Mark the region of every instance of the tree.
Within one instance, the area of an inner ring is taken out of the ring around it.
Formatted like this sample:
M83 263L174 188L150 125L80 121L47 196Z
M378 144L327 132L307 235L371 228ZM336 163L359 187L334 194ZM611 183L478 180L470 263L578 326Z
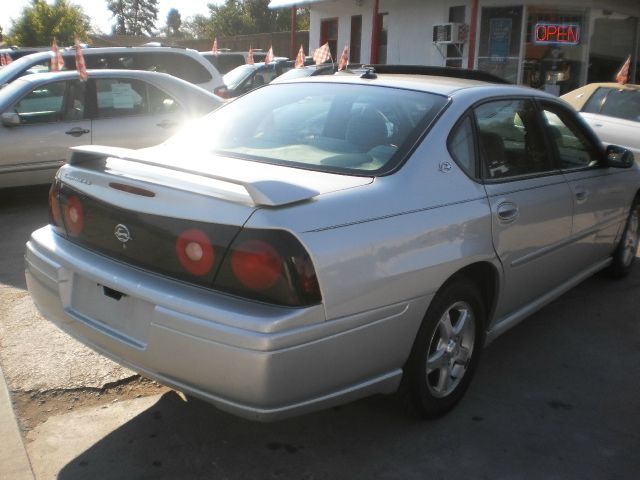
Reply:
M107 0L107 7L112 13L117 23L113 26L112 33L115 34L122 35L126 35L127 33L125 21L126 15L126 4L125 0Z
M288 31L290 27L290 9L269 9L269 0L227 0L223 5L217 5L209 4L210 13L209 28L217 36L227 36ZM308 9L297 9L298 25L304 24L308 16Z
M77 37L84 41L88 39L87 32L91 30L89 18L84 13L81 7L70 4L68 0L56 0L52 6L43 0L31 0L31 4L23 9L21 16L14 22L7 39L8 43L23 46L39 46L50 45L55 36L59 45L72 44Z
M116 24L113 29L114 33L124 35L133 35L140 36L146 34L151 35L154 29L158 14L158 0L107 0L107 7L113 14L116 20Z
M180 29L182 24L181 16L178 10L172 7L168 12L166 24L167 36L180 37L181 33Z

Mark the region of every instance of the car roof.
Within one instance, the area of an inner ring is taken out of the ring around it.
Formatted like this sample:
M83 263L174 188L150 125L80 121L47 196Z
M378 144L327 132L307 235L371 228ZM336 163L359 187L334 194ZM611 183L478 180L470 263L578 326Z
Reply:
M503 92L510 94L520 94L526 96L538 96L546 98L556 98L551 95L531 88L512 85L490 83L485 81L430 75L404 74L377 74L372 78L364 78L361 71L356 70L333 75L301 77L289 80L283 80L278 84L299 83L341 83L374 85L387 87L417 90L449 96L460 90L479 89L484 91L488 94Z
M117 76L122 77L145 79L161 78L174 80L190 83L165 73L142 70L116 69L87 69L88 78L100 78ZM63 80L79 76L77 70L63 70L65 71L51 72L35 73L22 76L20 80L33 84L59 79Z
M599 88L610 88L618 90L625 90L640 91L640 85L634 84L621 84L614 82L595 82L582 86L563 95L560 98L568 103L577 110L581 110L594 92Z

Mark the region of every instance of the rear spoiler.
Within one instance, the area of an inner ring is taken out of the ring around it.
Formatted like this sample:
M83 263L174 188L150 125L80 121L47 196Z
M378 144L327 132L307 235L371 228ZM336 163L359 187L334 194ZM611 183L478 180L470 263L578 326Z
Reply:
M108 159L115 159L147 165L158 168L228 183L243 187L254 205L271 206L278 206L295 203L311 199L320 194L320 191L293 184L277 179L250 180L242 179L184 168L159 162L146 158L137 151L125 148L87 145L89 146L71 147L67 163L72 166L91 168L104 168ZM216 189L212 187L209 193L213 194Z

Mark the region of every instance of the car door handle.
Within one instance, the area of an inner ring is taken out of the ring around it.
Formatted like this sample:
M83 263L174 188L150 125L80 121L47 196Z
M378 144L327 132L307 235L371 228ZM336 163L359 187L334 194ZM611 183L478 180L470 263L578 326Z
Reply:
M588 192L584 189L576 189L575 193L574 193L576 200L576 201L580 203L585 201L588 197Z
M509 223L514 222L518 215L518 208L514 203L510 202L505 202L498 205L497 210L497 215L500 220L504 223Z
M81 128L79 127L75 127L65 132L65 134L77 137L81 136L81 135L90 133L90 130Z
M178 123L174 121L164 120L159 123L156 124L156 126L163 128L171 128L176 126L177 124Z

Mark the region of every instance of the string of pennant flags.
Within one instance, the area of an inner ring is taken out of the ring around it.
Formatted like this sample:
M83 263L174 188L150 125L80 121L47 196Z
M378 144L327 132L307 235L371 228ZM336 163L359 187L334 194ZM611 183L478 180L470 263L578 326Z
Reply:
M317 65L333 60L328 42L323 45L314 51L313 59ZM349 64L348 56L349 52L349 48L346 44L339 60L338 70L343 70L347 68ZM295 60L294 68L300 68L304 67L306 58L303 45L301 45ZM274 61L275 57L272 46L271 45L264 60L265 66ZM249 64L254 64L253 48L250 46L247 54L246 63ZM214 55L218 55L220 52L218 48L217 36L212 43L211 52Z

